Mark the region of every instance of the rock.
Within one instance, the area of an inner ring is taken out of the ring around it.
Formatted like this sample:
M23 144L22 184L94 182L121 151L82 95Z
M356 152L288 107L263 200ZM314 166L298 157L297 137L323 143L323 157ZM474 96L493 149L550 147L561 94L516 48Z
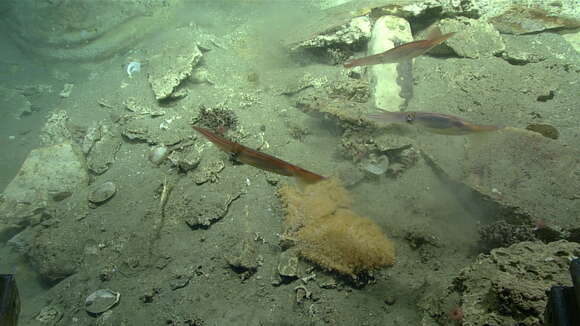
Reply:
M61 144L43 147L31 151L17 175L5 189L3 200L0 204L0 216L4 223L25 225L31 222L31 218L43 210L47 205L49 200L61 200L69 196L75 191L88 185L88 177L84 158L79 146L69 141Z
M68 126L70 119L67 112L63 110L60 110L51 114L48 118L40 133L40 138L41 144L46 145L53 145L60 144L66 141L71 141L73 137L71 133L68 128Z
M277 271L280 276L287 278L294 279L298 277L298 269L299 265L298 254L296 250L289 249L280 253L278 260Z
M94 204L99 204L103 203L111 198L116 194L117 188L115 184L111 181L107 181L107 182L91 187L87 197L88 201Z
M170 116L159 116L147 118L132 119L128 119L121 122L121 132L122 136L129 140L134 141L146 142L150 144L163 144L167 146L173 145L187 140L192 138L190 123L192 123L178 114L173 114Z
M196 44L195 40L192 36L190 31L183 29L176 32L180 36L175 36L176 42L168 44L152 57L149 64L150 68L149 80L152 89L157 100L164 100L172 97L172 94L183 81L191 76L194 68L199 62L203 54Z
M250 272L248 273L253 273L257 270L258 266L257 257L257 248L254 240L249 237L245 237L239 244L235 246L230 250L230 254L224 255L227 262L233 270L239 273Z
M32 113L31 104L26 97L19 92L15 90L7 88L0 87L0 107L4 108L0 116L3 117L6 113L10 112L14 118L19 119L23 116Z
M562 241L546 244L539 242L522 242L507 248L495 249L488 255L482 255L470 266L462 270L454 282L456 288L462 288L462 308L464 312L463 324L479 325L490 324L503 325L511 325L516 323L515 318L521 324L524 317L526 325L542 325L547 302L546 292L554 285L570 286L572 283L568 269L570 258L580 256L580 244Z
M106 312L118 303L120 298L120 293L107 289L100 289L90 294L85 300L85 308L87 312L93 315L97 315Z
M59 95L62 98L66 98L70 97L72 91L74 87L74 84L69 83L65 83L62 90Z
M453 19L444 19L440 21L439 26L443 34L451 32L458 32L454 36L447 40L445 44L452 49L455 53L461 57L473 58L488 57L494 56L504 51L505 45L500 34L491 24L481 20L477 20L463 17L458 17Z
M149 151L148 156L148 160L156 166L158 166L167 159L167 158L170 153L170 151L167 146L161 145L153 148Z
M580 58L580 53L574 49L572 45L565 41L565 35L561 35L554 33L542 33L530 35L502 35L507 48L502 54L502 58L514 65L522 65L541 62L547 60L552 60L558 62L566 61L573 62L579 62Z
M373 0L359 0L355 1L350 1L340 5L324 10L319 14L314 16L312 20L297 24L295 29L289 29L282 42L289 49L296 48L298 44L311 40L319 36L330 35L339 30L345 30L354 17L368 18L372 20L385 15L392 15L407 18L414 17L431 12L439 12L443 11L451 16L465 12L463 7L452 7L453 1L439 0L421 1L421 2Z
M194 150L182 151L172 151L168 158L173 165L179 168L179 170L183 172L187 172L193 170L197 168L201 161L201 157L197 151L193 149Z
M503 220L499 220L490 224L479 226L478 231L482 245L486 249L494 249L500 247L507 247L516 243L526 241L532 241L537 240L532 225L510 224Z
M85 148L89 148L89 151L87 155L87 166L92 172L98 175L102 174L108 170L115 160L116 154L121 147L122 141L119 130L105 121L101 121L90 128L83 141L83 145L86 144Z
M39 273L43 280L51 283L59 281L77 273L83 261L83 246L78 244L84 242L86 235L81 232L72 226L72 223L63 222L61 225L40 229L32 240L28 254L28 258ZM66 235L66 241L63 241L63 235Z
M36 315L34 319L42 324L47 325L53 325L59 322L63 317L63 308L59 306L50 304L52 305L45 306L41 309L39 313Z
M214 182L218 179L218 175L225 167L225 163L221 160L214 160L204 164L198 169L194 172L194 180L196 184L203 184L207 182Z
M525 34L563 28L574 29L580 27L580 15L577 10L578 2L574 5L573 1L559 1L553 3L560 3L560 6L552 6L539 2L537 6L532 7L514 4L500 14L489 19L489 22L493 24L500 32L510 34ZM569 6L576 6L576 10L565 5L566 2Z
M452 181L461 184L507 211L513 216L527 216L531 221L544 220L547 225L560 225L563 229L580 225L580 203L577 199L580 192L580 151L531 131L507 127L500 130L483 135L461 139L447 138L445 146L446 151L441 151L441 140L430 137L420 138L423 156L437 170Z
M576 51L576 52L580 53L580 31L577 31L573 33L566 33L562 35Z
M227 214L229 207L233 201L239 198L242 194L240 186L236 185L230 185L231 188L220 188L217 191L215 184L204 185L204 191L213 195L193 201L190 199L193 197L184 197L182 203L179 200L168 202L166 209L167 214L173 214L182 217L186 224L195 229L202 228L206 229L211 225L222 218ZM230 189L230 193L224 193L223 189ZM195 192L199 191L196 186Z
M374 104L378 108L389 111L398 111L406 104L406 99L400 95L401 91L401 87L398 82L399 77L398 68L399 64L383 64L377 65L369 66L372 78L372 86L374 98ZM372 36L368 46L369 50L368 55L377 54L388 50L398 45L394 42L403 43L412 41L413 39L409 23L405 19L395 16L383 16L377 20L373 27Z
M368 17L364 16L362 17L356 17L343 25L337 30L327 34L319 34L310 39L301 42L289 49L292 51L316 48L324 48L333 47L350 46L368 40L371 34L371 27L372 23Z

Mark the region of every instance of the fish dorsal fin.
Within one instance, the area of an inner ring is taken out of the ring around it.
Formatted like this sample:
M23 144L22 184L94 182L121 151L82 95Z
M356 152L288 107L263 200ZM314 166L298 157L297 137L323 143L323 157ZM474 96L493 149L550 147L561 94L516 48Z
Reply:
M434 40L440 38L442 35L440 28L437 26L436 26L432 28L431 29L428 33L426 39L430 40Z

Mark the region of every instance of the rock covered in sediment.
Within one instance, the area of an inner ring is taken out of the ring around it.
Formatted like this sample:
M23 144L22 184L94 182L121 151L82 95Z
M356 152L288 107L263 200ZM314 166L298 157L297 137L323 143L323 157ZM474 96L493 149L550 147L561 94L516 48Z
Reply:
M26 97L16 90L3 87L0 87L0 107L2 107L4 112L1 112L3 120L3 115L10 112L12 116L18 119L22 116L32 113L31 104Z
M500 34L491 24L485 21L462 17L458 17L453 19L443 19L438 24L440 29L443 34L453 32L457 32L454 36L446 41L445 45L451 48L458 56L470 58L491 57L496 55L504 51L506 47Z
M68 113L64 110L59 110L59 111L52 113L48 118L40 133L40 140L42 145L55 145L60 144L67 141L72 141L73 137L71 132L69 131L68 127L70 120Z
M335 47L347 45L352 45L369 39L371 32L371 28L372 24L369 18L365 16L361 17L356 17L343 25L335 31L331 33L322 33L315 35L311 38L303 41L292 47L291 50L294 51L302 49L317 48Z
M544 315L547 305L547 292L552 286L557 285L571 286L572 282L569 271L570 260L580 255L580 244L566 241L559 241L546 244L539 242L522 242L509 247L492 250L490 254L479 256L476 262L461 271L459 276L455 280L456 288L463 289L461 294L464 299L461 306L463 312L465 324L476 325L496 324L501 325L512 325L518 319L518 324L533 325L543 325Z
M109 181L93 186L90 190L87 197L88 201L94 204L99 204L103 203L113 197L117 193L117 188L116 184L110 181Z
M32 150L21 167L19 172L6 188L3 194L3 199L0 203L0 215L3 223L24 225L32 223L32 219L47 206L50 200L61 200L68 197L76 190L88 184L88 174L86 170L84 157L78 145L69 141L59 144L40 148Z
M564 228L572 228L580 224L580 206L577 199L580 192L580 152L576 149L532 131L517 128L505 127L505 128L476 137L461 139L449 138L446 142L446 151L440 151L440 141L431 136L421 138L421 151L430 164L444 176L495 203L500 208L510 212L512 216L526 216L533 220L543 220L549 225L558 225Z
M507 8L499 14L488 19L500 32L508 34L525 34L557 29L574 29L580 27L580 15L577 1L572 0L570 1L561 1L559 6L545 4L548 2L542 2L538 1L534 6L529 6L521 4L514 4Z
M179 30L175 33L181 34L174 39L176 40L166 44L154 55L150 58L149 65L149 81L152 89L157 100L164 100L173 97L173 94L181 83L192 75L192 71L198 64L203 54L197 45L190 31L184 30Z

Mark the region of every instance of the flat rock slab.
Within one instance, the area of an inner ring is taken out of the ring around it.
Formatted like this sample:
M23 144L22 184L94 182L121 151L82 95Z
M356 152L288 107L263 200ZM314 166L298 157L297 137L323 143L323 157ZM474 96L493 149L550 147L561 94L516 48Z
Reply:
M442 33L456 32L456 34L444 43L449 47L460 57L472 58L491 57L503 52L506 46L499 32L489 23L481 20L477 20L464 17L458 17L453 19L446 18L440 21L439 26Z
M580 151L531 131L513 128L505 128L500 131L463 137L453 136L434 136L430 134L420 139L422 149L431 163L453 181L463 184L506 208L512 209L515 213L529 216L535 220L544 220L548 225L552 223L564 227L572 227L580 225Z
M519 5L514 5L510 8L499 15L494 17L489 20L500 32L510 34L524 34L556 29L575 29L580 27L580 16L574 6L577 10L577 4L572 1L565 1L558 6L551 6L547 5L535 7L531 7Z
M321 14L312 18L312 21L297 25L295 29L289 31L287 35L283 38L282 42L285 47L292 49L302 43L321 35L331 34L337 31L344 25L349 23L352 18L368 14L374 9L388 7L397 8L402 6L402 4L393 4L393 1L383 0L358 0L356 1L351 1L341 5L324 10Z
M194 68L199 62L202 56L202 52L198 47L192 32L186 29L176 31L181 35L179 37L175 37L176 41L166 44L154 55L150 58L149 81L152 89L157 100L163 100L171 97L176 88L186 79L190 77Z
M0 203L0 220L7 224L27 224L28 219L44 208L50 200L61 200L71 195L77 188L87 186L89 179L84 158L79 146L70 142L65 142L60 144L43 147L31 151L17 175L6 188L3 194L3 199Z

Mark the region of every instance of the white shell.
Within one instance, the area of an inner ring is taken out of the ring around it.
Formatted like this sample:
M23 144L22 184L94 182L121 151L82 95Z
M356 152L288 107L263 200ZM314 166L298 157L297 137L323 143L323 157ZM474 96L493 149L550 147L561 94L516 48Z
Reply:
M102 203L106 201L115 195L117 188L115 184L110 181L97 185L93 186L88 195L88 199L91 203L98 204Z
M120 293L107 289L99 289L88 296L85 301L85 308L88 313L95 314L100 314L110 309L118 303L120 298Z
M148 158L154 165L158 165L162 163L167 157L169 153L169 149L165 146L158 146L154 148L153 148L149 154Z

